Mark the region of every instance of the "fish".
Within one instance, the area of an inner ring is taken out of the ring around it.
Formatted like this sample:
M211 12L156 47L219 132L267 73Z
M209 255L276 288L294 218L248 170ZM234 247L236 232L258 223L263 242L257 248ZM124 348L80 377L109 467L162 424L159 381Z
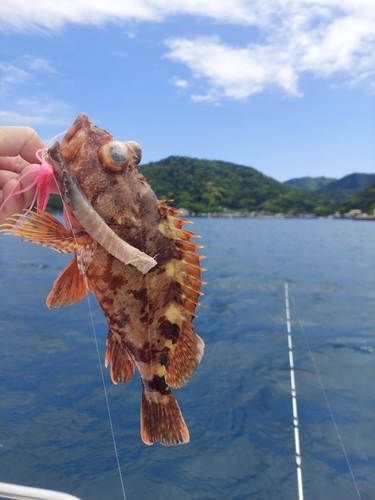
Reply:
M142 387L140 419L140 436L146 445L157 443L167 446L188 443L190 439L189 431L171 388L178 389L189 381L201 361L204 351L204 342L195 331L193 324L202 286L200 245L192 241L197 235L182 228L189 221L182 218L179 211L169 205L170 200L159 200L139 169L142 153L140 146L132 141L115 141L112 135L92 122L86 115L80 113L64 137L45 152L45 160L51 167L63 201L65 225L48 212L39 209L21 214L16 214L0 227L0 231L44 246L61 253L74 253L73 259L58 276L45 302L49 308L69 306L85 298L88 291L94 294L108 324L105 359L113 384L122 384L132 380L136 368L139 373Z

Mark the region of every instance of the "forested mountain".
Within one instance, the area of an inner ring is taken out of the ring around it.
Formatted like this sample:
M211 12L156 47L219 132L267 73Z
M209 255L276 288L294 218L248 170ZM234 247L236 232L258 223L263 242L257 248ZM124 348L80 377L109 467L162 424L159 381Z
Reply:
M164 160L147 164L140 167L142 172L160 199L174 199L173 205L177 207L183 207L193 212L215 212L225 207L231 210L242 210L251 211L268 210L272 212L297 213L310 213L317 209L316 213L323 214L331 213L336 208L334 202L317 195L298 190L264 175L253 168L242 166L227 162L202 160L185 157L172 156Z
M341 202L357 194L375 184L375 174L368 174L354 173L339 179L331 179L323 177L309 177L295 178L285 182L285 184L294 186L300 189L311 191L316 193L336 200Z
M290 188L250 167L245 167L222 161L211 161L185 157L171 156L163 160L142 165L140 168L155 192L159 199L174 199L174 206L183 207L196 212L216 211L221 207L226 207L230 209L258 209L265 201L289 192Z
M364 213L366 213L370 215L374 215L375 205L375 184L358 194L346 200L341 204L340 209L340 213L346 213L352 209L360 209Z
M332 182L338 180L334 178L329 178L322 176L320 177L309 177L293 178L289 180L284 182L285 184L309 191L315 192L319 190Z
M343 201L357 194L375 184L375 174L354 173L332 182L319 190L318 193L342 202Z

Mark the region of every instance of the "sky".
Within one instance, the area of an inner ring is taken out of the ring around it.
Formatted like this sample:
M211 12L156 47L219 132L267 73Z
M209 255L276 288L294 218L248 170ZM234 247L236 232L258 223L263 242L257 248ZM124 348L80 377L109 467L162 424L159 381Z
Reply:
M252 167L280 181L303 176L340 178L354 172L375 173L375 2L370 0L61 0L54 2L43 0L1 0L0 5L0 125L27 125L33 127L45 141L70 127L78 113L83 112L118 140L138 142L143 150L143 163L177 155L213 160L222 160Z

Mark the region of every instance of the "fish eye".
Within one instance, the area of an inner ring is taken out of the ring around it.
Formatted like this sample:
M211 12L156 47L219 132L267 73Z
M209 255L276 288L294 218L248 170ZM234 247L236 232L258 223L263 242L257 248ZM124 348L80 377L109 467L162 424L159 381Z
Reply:
M107 143L99 149L98 153L101 163L107 168L114 171L120 171L124 169L126 165L128 157L127 153L128 150L124 143L119 141L112 141Z
M128 141L123 144L127 147L129 159L131 157L134 163L138 165L141 161L142 157L142 150L140 146L137 142L133 141Z
M101 147L98 152L99 159L103 166L108 169L117 172L121 171L126 167L130 165L137 165L140 163L142 156L142 151L139 145L133 141L124 142L118 141L110 141Z

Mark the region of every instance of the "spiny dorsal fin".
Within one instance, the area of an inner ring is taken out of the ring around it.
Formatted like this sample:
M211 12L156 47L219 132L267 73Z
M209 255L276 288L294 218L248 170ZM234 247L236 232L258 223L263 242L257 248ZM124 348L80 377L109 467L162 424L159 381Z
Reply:
M193 330L191 323L187 321L184 321L180 330L178 338L175 344L170 345L168 360L165 365L165 379L168 385L177 389L179 388L189 381L201 361L204 351L204 342Z
M175 288L174 301L170 303L165 312L165 318L160 325L160 335L165 338L163 351L160 357L160 362L165 368L165 377L167 384L178 389L190 379L201 360L204 350L204 341L193 331L192 321L195 316L194 312L199 300L201 285L205 283L200 279L203 269L200 265L200 260L202 256L196 253L197 248L203 248L189 240L197 235L182 229L183 224L190 222L176 216L177 210L167 206L166 202L162 201L158 203L162 215L163 223L161 230L165 236L169 238L181 255L181 259L173 259L167 265L167 273L175 281L174 290Z

